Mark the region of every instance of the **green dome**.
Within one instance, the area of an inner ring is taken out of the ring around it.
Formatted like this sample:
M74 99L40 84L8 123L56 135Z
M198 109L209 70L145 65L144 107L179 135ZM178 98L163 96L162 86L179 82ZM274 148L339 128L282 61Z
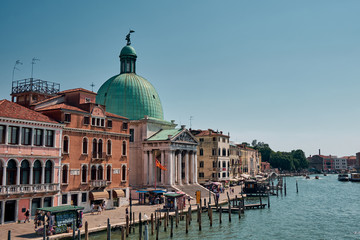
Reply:
M143 119L146 114L147 116L163 120L163 110L159 96L155 89L150 82L134 73L124 73L112 77L103 84L98 91L96 99L96 103L106 106L106 111L115 114L129 118L131 120L136 120ZM129 46L125 46L121 52L121 55L125 48L129 50Z
M123 47L120 53L120 57L127 56L132 56L136 57L137 56L135 50L132 46L128 45L124 47Z

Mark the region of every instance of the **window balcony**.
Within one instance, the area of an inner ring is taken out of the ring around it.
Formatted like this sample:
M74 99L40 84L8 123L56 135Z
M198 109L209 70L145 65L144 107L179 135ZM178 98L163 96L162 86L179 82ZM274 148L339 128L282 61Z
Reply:
M0 186L0 195L5 194L20 194L35 193L39 193L56 192L60 191L60 184L56 183L48 183L44 184L35 184L29 185L31 184L21 185L14 185Z
M106 187L110 182L109 182L106 180L90 180L89 182L91 187L96 188L102 187Z
M105 160L107 156L106 152L92 152L92 162L104 161Z

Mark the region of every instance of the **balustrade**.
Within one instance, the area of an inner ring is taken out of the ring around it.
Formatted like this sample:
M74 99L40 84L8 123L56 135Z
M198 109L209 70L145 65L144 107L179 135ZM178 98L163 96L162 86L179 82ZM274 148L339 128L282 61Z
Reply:
M14 185L0 186L0 194L16 194L33 193L42 192L59 191L60 189L60 185L56 183L45 183L47 184L43 184L23 185Z

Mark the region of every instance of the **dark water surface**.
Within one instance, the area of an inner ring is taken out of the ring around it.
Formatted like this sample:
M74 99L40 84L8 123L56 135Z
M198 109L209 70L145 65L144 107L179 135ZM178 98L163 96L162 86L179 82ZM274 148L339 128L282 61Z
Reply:
M312 175L310 180L303 177L290 177L286 178L287 188L287 196L271 196L271 207L258 210L247 210L240 220L237 214L233 214L231 223L228 220L228 215L223 213L222 218L223 222L220 226L219 222L218 213L213 212L213 226L209 228L209 223L207 213L202 214L202 231L198 231L198 225L196 221L196 214L193 214L193 220L189 228L189 233L185 235L185 221L181 221L179 227L174 229L174 235L173 239L280 239L360 239L360 183L350 182L339 182L336 175L321 176L318 180L314 179L314 175ZM162 225L160 229L159 239L170 239L170 228L165 233ZM90 235L90 240L101 240L106 239L106 232L102 232L94 235ZM112 231L112 240L121 239L120 230ZM135 234L131 234L127 239L138 239L138 227ZM299 189L299 193L296 193L296 180L298 181ZM155 236L149 235L149 239L155 239ZM262 203L267 203L266 197Z

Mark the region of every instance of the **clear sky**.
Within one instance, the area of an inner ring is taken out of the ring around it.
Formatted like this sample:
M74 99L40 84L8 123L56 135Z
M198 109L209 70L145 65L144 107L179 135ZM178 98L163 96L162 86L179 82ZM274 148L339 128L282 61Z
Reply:
M256 140L267 142L274 151L289 151L302 148L307 156L317 154L320 148L322 154L342 155L353 155L360 150L360 107L358 94L360 87L360 1L303 0L223 1L200 0L168 1L140 1L42 0L1 0L0 6L0 98L10 99L12 72L16 60L21 60L24 65L18 65L14 75L15 80L29 78L31 74L31 60L34 56L39 59L34 66L34 78L60 83L62 90L81 87L91 90L90 83L95 83L94 92L110 77L119 73L119 52L126 43L125 37L130 28L136 31L132 36L132 45L138 54L137 73L150 81L158 91L164 108L165 119L190 126L189 116L193 116L191 127L197 129L217 129L230 134L232 140L239 142Z

